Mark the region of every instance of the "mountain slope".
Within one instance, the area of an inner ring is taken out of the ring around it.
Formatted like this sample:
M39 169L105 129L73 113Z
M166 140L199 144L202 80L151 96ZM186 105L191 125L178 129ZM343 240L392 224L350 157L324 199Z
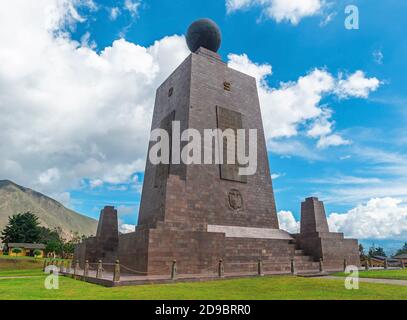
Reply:
M78 232L79 234L88 236L96 234L97 222L96 220L86 217L66 208L58 202L38 192L18 185L8 180L0 180L0 231L4 229L8 222L8 217L14 214L23 213L29 211L37 216L42 225L51 229L58 227L62 229L63 236L67 239L72 238L72 232Z

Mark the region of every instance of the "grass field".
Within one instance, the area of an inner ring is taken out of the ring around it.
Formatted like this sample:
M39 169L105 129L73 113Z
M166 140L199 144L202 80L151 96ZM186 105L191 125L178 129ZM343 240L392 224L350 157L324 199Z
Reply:
M41 269L43 265L44 260L42 259L35 259L31 257L20 257L4 256L0 256L0 271L15 270L22 270Z
M60 300L154 300L162 299L167 300L199 300L208 299L213 300L234 299L250 300L254 299L261 300L284 300L288 299L301 300L317 300L356 299L360 300L369 299L391 300L396 299L407 299L407 287L400 286L366 283L360 283L360 290L345 290L343 281L318 278L300 278L288 276L283 276L191 283L180 283L164 285L148 285L129 287L107 288L63 277L59 277L59 290L45 290L44 285L45 277L39 269L34 270L4 271L0 272L0 300L10 299L25 300L39 299ZM30 278L1 279L1 277L16 276L25 276L23 275L34 276Z
M225 299L238 300L284 300L288 299L301 300L319 300L356 299L360 300L373 299L386 300L407 299L407 286L401 286L367 283L360 283L360 290L345 290L344 281L319 278L304 278L288 276L283 276L189 283L179 283L163 285L148 285L129 287L107 288L63 277L59 277L59 290L45 290L44 285L45 276L42 271L43 260L36 260L28 258L2 258L0 260L0 300L12 299L21 300L119 300L207 300L221 300ZM387 271L378 271L360 272L361 276L396 279L405 279L407 270L389 270Z
M407 280L407 269L403 269L405 270L377 270L363 271L359 272L359 277L362 278L367 278L386 279ZM346 274L342 273L337 273L336 276L347 276Z

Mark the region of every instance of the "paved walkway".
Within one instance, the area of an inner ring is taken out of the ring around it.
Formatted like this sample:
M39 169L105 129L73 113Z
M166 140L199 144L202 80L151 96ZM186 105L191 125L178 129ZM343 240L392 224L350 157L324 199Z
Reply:
M31 278L42 277L40 276L9 276L7 277L0 277L0 280L4 280L17 279L26 279Z
M396 285L407 286L407 280L386 279L368 278L359 278L359 281L362 282L372 283L387 284ZM327 276L326 275L325 279L342 280L346 279L344 278L346 277Z

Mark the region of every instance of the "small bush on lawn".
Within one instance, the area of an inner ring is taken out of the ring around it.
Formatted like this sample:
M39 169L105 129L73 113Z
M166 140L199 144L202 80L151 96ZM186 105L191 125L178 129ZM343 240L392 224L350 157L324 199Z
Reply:
M37 258L41 257L42 253L42 251L37 249L37 250L34 251L33 254L34 252L34 257Z
M16 257L17 255L22 253L22 249L20 248L13 248L12 251L13 255L14 253Z

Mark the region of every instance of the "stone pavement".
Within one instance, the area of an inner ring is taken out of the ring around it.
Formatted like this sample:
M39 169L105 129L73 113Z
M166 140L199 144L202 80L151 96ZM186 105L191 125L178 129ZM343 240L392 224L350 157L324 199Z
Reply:
M407 280L387 279L367 278L359 278L359 282L374 283L383 284L398 285L407 286ZM346 277L327 276L326 275L325 279L342 280L346 279L344 278Z
M17 279L22 279L35 278L42 277L40 276L10 276L8 277L0 277L0 280L4 280Z

